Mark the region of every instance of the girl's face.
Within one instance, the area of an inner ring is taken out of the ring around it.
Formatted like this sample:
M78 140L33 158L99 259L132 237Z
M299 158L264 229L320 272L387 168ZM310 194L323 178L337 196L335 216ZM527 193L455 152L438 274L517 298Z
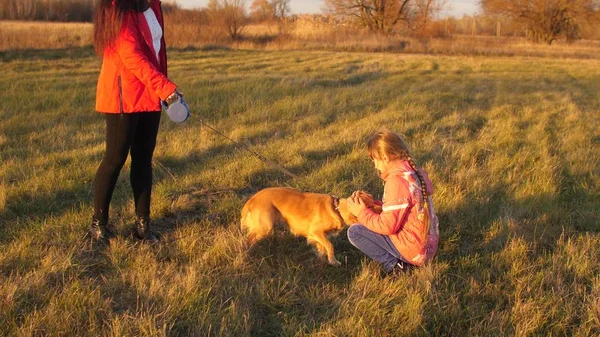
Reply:
M380 174L386 170L389 163L390 162L388 157L385 155L383 155L382 158L378 158L374 157L371 158L376 169Z

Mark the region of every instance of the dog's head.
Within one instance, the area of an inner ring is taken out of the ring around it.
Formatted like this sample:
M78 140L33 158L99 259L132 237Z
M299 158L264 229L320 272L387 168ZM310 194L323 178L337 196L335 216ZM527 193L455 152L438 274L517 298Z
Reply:
M358 222L358 221L357 217L352 214L349 210L348 206L348 202L347 198L341 198L338 205L337 210L342 218L344 222L345 225L350 225Z
M346 225L350 225L358 222L358 218L352 214L349 210L348 205L348 198L341 198L339 201L338 207L337 209ZM377 212L380 213L380 210L378 211L373 199L372 195L362 191L359 191L358 194L359 198L364 202L367 207L372 208Z

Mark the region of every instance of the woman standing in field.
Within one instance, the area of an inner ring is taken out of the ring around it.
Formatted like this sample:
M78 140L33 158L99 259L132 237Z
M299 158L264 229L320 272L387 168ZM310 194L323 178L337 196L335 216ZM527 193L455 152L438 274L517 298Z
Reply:
M421 266L432 259L437 249L439 234L438 219L435 214L431 198L433 191L431 183L424 171L418 168L411 156L407 146L399 135L385 128L371 137L367 143L369 156L380 176L385 182L381 214L368 207L355 191L348 201L349 211L359 218L359 224L352 225L347 232L350 243L370 257L383 265L387 272L408 270L415 266Z
M109 207L118 176L129 154L131 154L131 164L130 179L134 198L136 217L136 234L140 240L157 241L157 236L150 231L150 205L152 182L152 160L161 114L160 99L172 104L177 98L177 86L167 78L167 61L165 43L163 36L164 26L160 0L97 0L94 17L94 44L97 54L102 57L102 65L97 86L96 110L104 115L106 122L106 150L102 161L96 173L94 181L94 212L89 232L94 240L107 242L110 237L116 235L113 227L109 225Z

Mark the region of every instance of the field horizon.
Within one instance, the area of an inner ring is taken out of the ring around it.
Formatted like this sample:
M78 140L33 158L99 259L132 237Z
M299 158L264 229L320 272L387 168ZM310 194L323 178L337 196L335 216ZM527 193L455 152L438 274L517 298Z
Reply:
M532 43L523 37L455 34L442 37L417 38L402 34L385 35L351 27L332 27L306 17L285 25L284 30L276 23L253 24L246 26L241 37L233 40L219 27L203 24L202 20L187 21L184 17L167 16L165 36L170 50L223 50L294 51L383 52L387 53L468 56L496 56L537 57L576 59L600 59L600 40L580 40L569 43L563 40L557 40L552 45ZM81 49L91 48L93 24L89 23L64 23L40 21L16 21L0 20L0 53L21 53L29 54L34 50L68 50L76 53Z
M94 109L95 89L100 63L88 47L65 50L11 51L0 54L0 207L0 335L9 336L589 336L600 334L600 95L599 59L495 57L291 50L169 50L169 74L183 92L193 112L191 119L179 126L162 117L155 156L152 215L163 240L157 245L142 244L131 238L133 214L127 162L114 193L110 220L121 234L104 249L93 248L84 237L92 212L92 178L103 154L104 120ZM394 278L382 275L381 270L348 243L344 231L332 241L342 266L336 268L319 261L305 241L281 229L249 251L239 229L239 211L248 197L264 187L285 186L343 197L360 188L381 197L383 187L364 151L367 137L383 125L404 135L418 164L427 171L435 188L434 202L440 221L440 246L434 262L414 272ZM296 179L284 175L206 127L203 122L298 175Z

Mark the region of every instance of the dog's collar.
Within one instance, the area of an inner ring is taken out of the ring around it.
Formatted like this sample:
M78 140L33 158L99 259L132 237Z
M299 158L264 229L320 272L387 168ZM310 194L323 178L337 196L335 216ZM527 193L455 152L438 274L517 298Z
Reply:
M335 210L339 212L339 204L340 198L337 197L333 195L330 195L332 199L332 203Z
M340 205L340 198L337 197L333 195L330 195L332 199L332 205L336 214L343 224L345 223L345 221L339 209Z

